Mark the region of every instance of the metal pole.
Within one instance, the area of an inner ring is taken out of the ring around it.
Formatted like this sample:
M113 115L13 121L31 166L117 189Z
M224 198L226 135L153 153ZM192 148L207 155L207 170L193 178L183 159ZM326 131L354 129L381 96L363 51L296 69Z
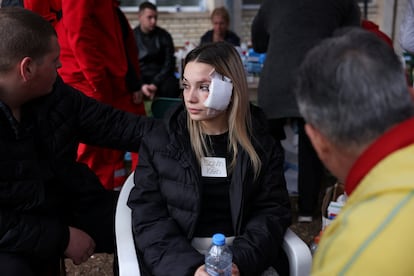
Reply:
M231 18L230 23L230 29L234 30L234 9L233 0L226 0L225 2L225 6L229 13Z
M364 0L364 19L368 19L368 0Z
M398 0L395 0L394 3L393 10L393 14L392 29L391 38L394 42L396 39L396 29L397 25L396 20L397 22L398 3Z

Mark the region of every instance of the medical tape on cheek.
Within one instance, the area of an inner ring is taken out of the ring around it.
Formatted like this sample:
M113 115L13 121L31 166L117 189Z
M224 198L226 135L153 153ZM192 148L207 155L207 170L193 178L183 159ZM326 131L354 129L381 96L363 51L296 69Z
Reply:
M209 88L209 94L208 98L204 102L204 106L213 109L221 111L227 109L230 102L232 93L233 87L232 83L230 79L214 71L210 75L212 79Z

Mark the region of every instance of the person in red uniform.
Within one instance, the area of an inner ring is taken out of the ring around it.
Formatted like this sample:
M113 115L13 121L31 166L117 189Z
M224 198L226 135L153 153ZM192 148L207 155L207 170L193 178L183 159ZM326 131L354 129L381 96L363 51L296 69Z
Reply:
M391 38L386 34L380 30L379 26L372 21L371 21L367 19L362 19L361 22L361 27L364 29L374 33L376 35L383 40L392 48L393 48L393 42Z
M141 115L146 114L142 99L143 93L148 95L147 86L140 83L138 52L130 25L124 15L119 8L119 1L115 0L26 0L24 4L26 8L39 13L55 27L61 48L60 58L62 66L59 70L59 74L66 83L81 91L88 96L119 109ZM128 173L125 168L124 159L124 152L107 149L98 148L90 145L80 144L78 150L78 161L85 162L97 175L106 189L117 189L123 184ZM137 162L137 156L133 156L133 169Z

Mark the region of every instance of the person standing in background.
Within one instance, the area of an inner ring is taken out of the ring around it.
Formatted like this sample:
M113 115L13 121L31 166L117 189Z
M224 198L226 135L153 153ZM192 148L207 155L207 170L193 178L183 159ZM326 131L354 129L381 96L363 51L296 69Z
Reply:
M204 34L202 36L200 40L200 45L206 43L212 42L225 41L230 43L235 46L240 46L240 39L238 35L230 30L229 31L230 20L230 16L226 8L222 6L214 9L212 13L210 18L214 29L208 31Z
M312 216L316 208L324 168L304 131L304 122L299 112L293 90L295 74L307 51L318 42L324 38L331 36L336 28L351 25L360 26L360 13L359 8L355 0L276 1L272 0L263 0L259 10L253 20L251 28L252 46L257 53L267 53L258 88L258 104L265 112L269 119L269 124L274 137L279 140L285 138L284 127L285 119L290 118L298 119L298 132L299 136L298 157L299 170L298 175L299 207L299 221L306 222L312 221Z
M157 7L153 4L149 2L144 2L140 4L138 13L139 25L133 31L135 38L136 44L139 50L139 63L141 72L141 76L143 83L147 83L151 92L151 97L155 96L160 97L179 97L180 93L179 86L179 82L175 75L175 50L172 37L166 30L156 25L158 16Z
M119 109L136 114L146 114L143 102L143 93L150 95L147 85L142 85L139 73L138 53L131 27L119 7L119 1L115 0L25 0L24 7L40 14L55 26L61 48L60 58L62 66L59 70L59 74L66 83L79 90L88 96ZM127 173L124 162L124 152L120 151L99 148L81 143L78 149L78 161L85 163L96 173L106 189L117 189L126 181ZM135 154L132 166L134 168L137 162L137 156ZM59 19L59 13L64 15Z

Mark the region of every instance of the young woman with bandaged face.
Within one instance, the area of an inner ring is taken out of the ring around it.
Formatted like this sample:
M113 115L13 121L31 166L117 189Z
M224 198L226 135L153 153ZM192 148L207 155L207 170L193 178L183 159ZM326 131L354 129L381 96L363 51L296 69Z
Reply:
M182 82L184 100L157 129L146 135L140 149L140 161L135 173L135 187L132 191L128 203L133 213L133 229L136 247L141 257L140 262L150 275L207 275L204 268L204 252L210 244L210 237L216 233L222 233L230 239L233 256L233 275L260 275L271 266L275 267L282 253L281 246L284 234L291 221L290 205L283 172L283 151L279 142L274 140L267 132L266 119L262 111L249 103L247 82L240 56L233 46L225 42L201 45L186 56Z

